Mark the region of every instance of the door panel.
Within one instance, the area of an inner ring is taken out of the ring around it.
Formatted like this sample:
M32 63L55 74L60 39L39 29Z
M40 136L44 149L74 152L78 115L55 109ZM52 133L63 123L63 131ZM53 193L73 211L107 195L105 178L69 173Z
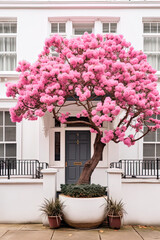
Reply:
M88 154L87 149L88 145L87 147L88 144L84 143L80 143L82 144L79 144L79 153L80 157L79 157L82 161L86 161L86 160L88 156L87 157Z
M69 179L74 180L76 177L76 167L71 166L71 167L68 168L68 175Z
M77 148L75 143L69 143L68 146L68 154L67 155L69 160L75 160L76 158L76 153L77 151L76 150Z
M72 132L70 132L67 136L69 141L76 140L76 134Z
M66 131L66 160L67 164L66 169L66 183L68 184L72 184L77 182L82 171L84 165L86 161L90 159L90 131Z

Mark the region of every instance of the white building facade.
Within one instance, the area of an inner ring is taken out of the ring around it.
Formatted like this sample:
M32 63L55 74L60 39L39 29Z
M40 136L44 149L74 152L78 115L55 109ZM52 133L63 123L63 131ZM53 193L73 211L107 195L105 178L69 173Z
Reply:
M86 127L82 126L72 127L57 123L49 113L36 121L30 121L24 120L20 123L11 123L8 112L10 107L15 105L16 100L7 98L5 94L6 90L5 83L18 80L18 75L15 71L18 62L24 59L32 63L36 60L44 45L44 40L54 33L58 33L68 38L83 34L84 32L103 33L123 34L127 41L131 42L135 49L144 51L148 55L148 60L153 67L157 69L157 75L160 74L160 1L56 1L22 1L1 1L0 4L0 159L36 159L42 162L47 162L49 166L57 169L57 189L60 190L60 184L69 182L68 174L73 181L79 176L82 166L80 164L92 155L95 135ZM105 147L102 159L99 163L92 176L91 182L107 186L106 171L111 162L116 162L122 159L154 159L160 156L160 130L147 136L129 148L122 143L118 144L111 142ZM70 174L67 171L69 160L73 160L74 164L73 169ZM75 117L79 110L75 109L71 111L71 116ZM110 127L104 124L103 129ZM75 147L79 142L79 146Z

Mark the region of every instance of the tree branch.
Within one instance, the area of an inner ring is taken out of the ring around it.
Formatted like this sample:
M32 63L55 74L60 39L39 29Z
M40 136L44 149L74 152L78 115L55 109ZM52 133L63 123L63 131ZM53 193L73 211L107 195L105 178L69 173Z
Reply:
M149 131L150 133L150 131L149 127L146 133L145 133L140 137L134 140L134 142L138 141L139 140L144 137L144 136L148 134Z
M122 118L117 127L121 127L120 126L126 118L127 118L131 107L129 106L127 110L126 115Z
M88 122L79 120L80 121L76 120L78 121L67 121L64 123L69 125L70 124L83 124L89 127L94 128L94 126L92 126L92 124Z

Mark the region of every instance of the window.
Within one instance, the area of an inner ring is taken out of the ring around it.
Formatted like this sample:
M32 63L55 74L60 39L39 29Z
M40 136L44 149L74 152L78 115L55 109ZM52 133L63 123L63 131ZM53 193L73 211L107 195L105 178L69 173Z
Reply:
M16 45L17 26L17 23L15 22L0 22L0 71L14 71L16 67L17 60Z
M66 36L66 23L51 22L51 35L52 35L56 33L63 36ZM55 47L52 46L51 48L51 52L52 56L58 56L57 52L55 51Z
M67 34L66 33L66 23L51 23L51 34L53 34L57 33L63 35Z
M159 71L160 71L160 22L148 22L143 23L144 43L144 52L147 56L147 59L149 63L150 63L153 68Z
M160 158L160 129L158 129L154 132L150 132L145 136L143 142L144 140L143 145L143 159L146 160L155 160L156 158ZM160 120L160 115L158 115L158 120ZM144 131L147 130L145 126L144 128ZM155 118L155 116L152 117ZM150 125L152 125L151 123Z
M56 119L55 120L55 127L61 127L61 122Z
M7 160L11 159L12 160L16 160L16 140L16 123L11 122L10 117L10 115L8 111L0 111L0 160Z
M103 33L116 33L117 31L117 23L103 23L102 29Z
M58 132L55 132L55 161L60 161L60 134L62 133Z
M73 35L80 36L84 34L86 32L90 33L88 34L93 33L94 28L94 24L90 23L92 24L82 23L84 24L80 23L74 23L73 26Z

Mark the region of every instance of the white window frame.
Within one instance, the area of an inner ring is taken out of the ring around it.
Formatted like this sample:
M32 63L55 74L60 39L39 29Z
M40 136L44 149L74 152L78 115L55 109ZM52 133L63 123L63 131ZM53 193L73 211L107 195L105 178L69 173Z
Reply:
M4 140L0 141L0 144L3 144L4 145L4 160L3 157L1 156L0 155L0 159L2 159L5 161L7 159L17 159L17 153L18 155L17 150L17 128L16 124L14 125L6 125L5 122L5 112L10 112L6 110L0 110L1 113L2 111L3 115L3 125L0 125L0 127L3 127L3 139ZM16 133L15 140L13 141L6 141L5 138L5 127L11 127L15 128L16 131L14 132ZM16 146L16 156L6 156L6 145L8 144L15 144Z
M95 23L86 23L88 22L85 23L81 22L83 23L78 22L80 23L76 23L72 22L72 35L73 33L72 37L78 37L83 35L81 34L75 34L76 27L77 28L83 28L84 26L92 29L92 32L90 33L94 33L94 29L95 25L94 27Z
M58 34L62 36L66 37L66 22L62 22L61 21L57 22L50 22L50 34L51 36L57 33ZM58 26L58 31L53 33L51 30L52 28L52 24L57 24ZM63 24L61 23L65 24L65 32L59 32L59 30L60 26L58 25Z
M149 160L153 158L154 159L156 159L158 157L156 153L157 146L158 147L160 147L160 141L157 140L158 134L158 129L154 132L155 134L155 141L145 141L145 138L143 138L143 159L147 160L148 159ZM148 145L146 144L151 145L155 145L155 149L154 154L156 156L147 156L149 157L145 156L144 155L144 145ZM157 120L157 115L156 118Z
M156 32L158 33L150 33L152 32L145 33L144 30L144 24L149 24L151 25L152 23L156 23L157 25L160 24L160 22L156 21L158 22L147 21L149 22L143 22L143 50L146 55L156 55L156 65L155 69L157 70L157 75L160 75L160 69L158 69L158 55L160 58L160 51L158 49L158 37L160 42L160 33ZM156 51L145 51L145 47L144 44L145 38L156 38L156 44L157 48ZM153 68L155 67L153 66L152 66Z
M11 70L10 68L8 69L7 70L6 63L6 58L4 58L4 68L0 70L2 72L15 72L15 69L17 65L17 30L16 33L0 33L0 38L15 38L16 43L16 47L15 51L2 51L1 50L0 55L4 56L8 56L15 55L16 60L15 63L15 68ZM0 23L7 24L16 24L16 31L17 29L17 21L1 21L0 19Z
M106 34L110 33L115 34L117 34L117 26L118 26L117 22L102 22L102 31L103 35ZM103 32L103 24L109 24L109 31L107 32ZM116 24L116 32L111 32L111 24Z
M50 37L54 35L54 34L58 34L64 37L68 36L66 34L66 22L62 21L64 22L58 21L59 22L55 21L56 22L52 21L50 23ZM55 24L53 23L58 24L58 31L54 33L51 31L52 27L52 24ZM60 23L64 23L65 25L65 32L59 32L59 25ZM55 50L54 52L54 49L51 49L51 52L52 56L58 56L58 54Z

